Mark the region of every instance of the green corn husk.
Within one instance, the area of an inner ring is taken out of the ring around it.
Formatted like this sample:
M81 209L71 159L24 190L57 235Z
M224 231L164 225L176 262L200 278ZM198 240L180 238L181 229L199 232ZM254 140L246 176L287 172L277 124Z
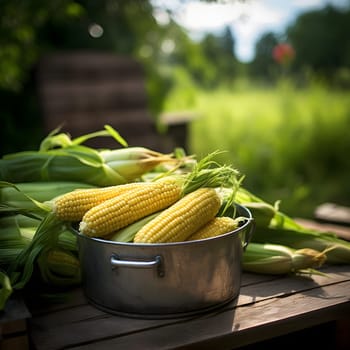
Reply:
M43 281L52 286L65 287L71 286L79 284L81 280L80 271L76 266L77 242L77 238L70 228L66 228L64 223L58 222L47 213L48 217L42 220L38 219L34 219L21 214L16 215L0 217L0 270L1 274L0 279L0 310L4 309L6 302L14 290L22 289L29 281L36 266L39 266L39 275ZM61 274L56 271L60 264L57 258L53 261L44 257L44 252L51 248L62 251L61 255L74 257L63 259ZM75 260L75 265L67 262L68 259ZM40 266L36 263L41 255ZM66 270L62 269L66 266Z
M285 245L295 249L308 248L314 249L320 251L326 251L327 259L327 263L332 264L350 264L350 242L338 237L334 232L325 232L312 229L306 228L299 224L292 218L280 210L276 210L276 212L268 227L256 227L252 240L253 242L262 243L269 243Z
M275 216L278 211L278 202L275 203L275 205L271 205L253 194L246 189L241 186L237 191L235 197L235 201L240 204L248 208L251 212L254 218L255 226L258 227L268 227L271 221Z
M163 154L143 147L132 147L110 150L98 150L79 144L90 138L97 136L112 136L117 132L110 127L105 126L106 130L90 134L71 140L67 134L61 134L55 135L55 131L42 141L39 151L28 151L5 155L0 161L0 180L7 181L14 183L46 181L63 181L84 182L96 186L105 186L122 184L134 181L147 172L159 165L173 163L177 164L183 162L172 155Z
M91 188L95 186L81 182L61 181L51 182L37 181L39 182L16 183L11 183L0 181L0 203L4 206L19 208L23 210L29 210L33 211L40 210L34 201L43 202L49 201L58 196L77 189Z
M78 248L77 247L77 236L69 229L65 230L63 230L58 237L57 242L57 247L67 251L76 252L77 252ZM37 230L39 225L36 227L27 227L25 228L21 227L20 230L22 238L22 239L25 243L26 246L32 241Z
M0 250L0 267L1 265L4 269L5 268L14 262L17 258L22 252L25 246L24 245L16 248L12 247L12 248L1 247ZM14 246L17 244L15 243L14 242L12 246Z
M8 299L11 295L13 291L10 280L7 274L4 272L0 270L0 311L4 309L7 301Z
M21 214L0 217L0 241L1 245L0 252L0 266L4 259L9 260L6 253L5 255L3 250L11 248L13 254L8 254L13 256L16 251L20 252L25 247L31 243L38 228L41 222L41 219L34 219ZM77 236L69 229L62 231L58 237L57 246L65 250L76 252L77 250Z
M15 216L6 216L4 217L0 217L0 268L4 268L14 261L23 249L27 246L28 242L25 238L22 237L20 227L19 227Z
M81 284L81 273L80 264L79 260L76 255L68 251L56 248L42 251L39 256L37 260L37 264L39 268L41 279L47 284L57 287L69 287Z
M120 230L119 230L111 235L108 239L112 241L119 242L126 242L124 243L132 242L137 232L146 224L159 215L160 212L158 212L147 216Z
M22 289L27 284L31 277L33 272L36 259L41 252L45 250L57 247L60 235L68 229L67 225L56 218L54 214L48 213L44 219L40 223L34 235L32 240L21 252L8 268L7 272L10 278L13 289Z
M271 227L262 229L256 228L252 238L252 242L261 243L269 243L285 245L295 249L309 248L321 251L326 251L327 258L327 262L331 264L350 264L350 242L349 242L337 237L335 234L315 231L302 228L295 229L275 228Z
M284 274L309 273L316 273L318 268L322 266L326 260L326 254L312 249L301 249L297 250L289 247L278 244L263 244L250 242L243 253L242 264L243 271L265 274L279 275Z
M307 248L314 249L318 251L325 251L327 256L327 263L332 264L350 264L350 242L340 238L331 232L325 232L306 228L299 224L285 213L280 210L278 200L273 206L241 187L237 190L236 201L251 210L255 223L255 229L251 241L257 243L267 243L283 245L295 249L300 249Z

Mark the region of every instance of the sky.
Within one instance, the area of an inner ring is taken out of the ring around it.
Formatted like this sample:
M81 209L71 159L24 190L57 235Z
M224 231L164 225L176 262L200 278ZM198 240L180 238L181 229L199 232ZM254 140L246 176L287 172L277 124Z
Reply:
M157 4L164 5L169 8L176 9L174 18L177 23L185 27L193 38L199 38L206 32L218 33L226 26L230 27L234 36L235 42L235 54L238 59L243 62L250 62L254 57L254 53L255 44L264 33L271 31L277 34L282 34L288 25L293 23L297 16L302 13L307 11L320 9L329 4L339 7L349 6L350 0L247 0L243 1L235 0L218 0L214 3L207 3L195 0L155 0ZM158 19L162 21L162 16L160 12Z

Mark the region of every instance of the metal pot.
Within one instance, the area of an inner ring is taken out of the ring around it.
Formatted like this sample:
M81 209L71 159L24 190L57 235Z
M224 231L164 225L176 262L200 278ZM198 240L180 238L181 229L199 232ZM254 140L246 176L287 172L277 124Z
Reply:
M78 232L78 244L83 280L83 289L89 301L97 307L111 313L134 317L153 318L175 317L189 315L210 310L230 301L239 295L241 280L241 259L243 250L248 243L253 230L253 219L249 210L241 205L237 205L237 216L243 216L248 219L239 227L233 231L217 237L202 240L171 243L148 244L122 243L88 237Z

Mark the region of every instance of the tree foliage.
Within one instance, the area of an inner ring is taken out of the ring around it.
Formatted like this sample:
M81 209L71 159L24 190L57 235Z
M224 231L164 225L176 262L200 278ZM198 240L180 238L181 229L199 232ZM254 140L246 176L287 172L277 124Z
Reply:
M310 12L300 15L294 24L287 29L287 34L290 41L296 50L297 54L294 66L296 69L300 69L304 66L308 66L320 74L325 74L329 76L331 74L340 67L350 67L350 10L341 10L331 6L326 6L324 9Z
M261 78L267 79L273 77L276 64L273 60L272 54L273 48L277 45L278 41L278 37L272 32L264 33L257 42L255 49L256 54L254 59L251 65L251 74L256 77Z
M1 153L7 153L15 150L32 148L44 137L38 98L36 91L36 79L35 72L38 61L42 55L50 52L69 49L89 49L104 50L133 56L137 56L141 46L156 41L151 34L158 31L158 26L153 15L153 8L148 1L140 0L135 0L131 2L112 0L25 0L0 0L0 100L2 107L0 114L2 125L0 133L1 145ZM93 25L98 25L103 31L103 36L94 36L91 30ZM147 73L154 76L154 80L158 80L160 88L162 80L150 69ZM164 89L159 88L156 93L160 94ZM159 104L151 107L160 108Z
M285 42L289 43L294 50L295 54L289 70L299 77L306 72L310 73L314 76L320 77L330 83L335 83L339 86L350 87L350 35L350 9L341 9L328 5L322 9L313 11L306 12L298 16L294 23L288 26L284 33L278 35L272 32L266 33L260 38L256 44L256 53L255 58L251 64L250 70L253 76L263 77L273 81L277 77L281 70L278 66L278 63L273 61L272 53L274 48L277 44Z
M135 50L150 37L149 33L157 30L157 25L152 13L152 7L148 1L136 0L131 2L111 0L81 0L77 1L71 0L30 0L26 1L18 0L1 0L0 41L1 48L0 55L0 87L10 90L19 90L26 80L31 69L41 55L54 50L75 49L91 49L108 50L124 54L135 54ZM97 37L92 35L91 27L97 25L103 30L103 35Z
M204 88L213 88L223 83L230 83L240 74L242 66L235 56L235 39L233 31L227 27L221 33L205 35L201 40L192 40L186 31L175 22L169 9L163 9L163 14L168 15L169 21L161 23L157 19L156 13L159 7L149 0L120 1L116 0L0 0L0 102L2 106L0 113L2 125L0 138L4 144L15 149L23 148L28 131L33 137L33 144L37 143L35 136L41 137L41 123L35 84L35 71L37 62L42 55L56 50L87 49L104 50L132 56L141 61L147 75L147 86L151 111L155 114L162 110L163 102L172 84L172 72L175 67L182 66L193 81ZM256 56L252 63L246 65L253 78L257 77L273 82L281 71L277 63L273 61L272 54L273 47L283 39L288 41L295 49L296 55L291 67L291 72L298 74L307 70L348 87L350 86L350 9L341 10L328 5L324 9L301 14L282 36L271 32L261 36L256 45ZM2 152L11 151L3 146Z
M210 85L215 86L219 82L221 83L230 82L234 79L238 69L237 68L238 62L235 56L234 49L235 51L235 40L232 32L228 26L223 31L221 35L207 34L201 42L201 45L203 49L203 53L207 61L209 66L214 65L215 71L213 78Z

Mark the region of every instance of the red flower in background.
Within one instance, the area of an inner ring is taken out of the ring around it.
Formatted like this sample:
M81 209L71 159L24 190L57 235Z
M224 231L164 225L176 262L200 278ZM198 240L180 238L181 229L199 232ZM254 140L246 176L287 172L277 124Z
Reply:
M272 55L274 60L278 63L282 65L286 65L288 64L294 59L295 55L295 51L293 47L289 44L285 43L281 43L277 45L273 48L273 50Z

